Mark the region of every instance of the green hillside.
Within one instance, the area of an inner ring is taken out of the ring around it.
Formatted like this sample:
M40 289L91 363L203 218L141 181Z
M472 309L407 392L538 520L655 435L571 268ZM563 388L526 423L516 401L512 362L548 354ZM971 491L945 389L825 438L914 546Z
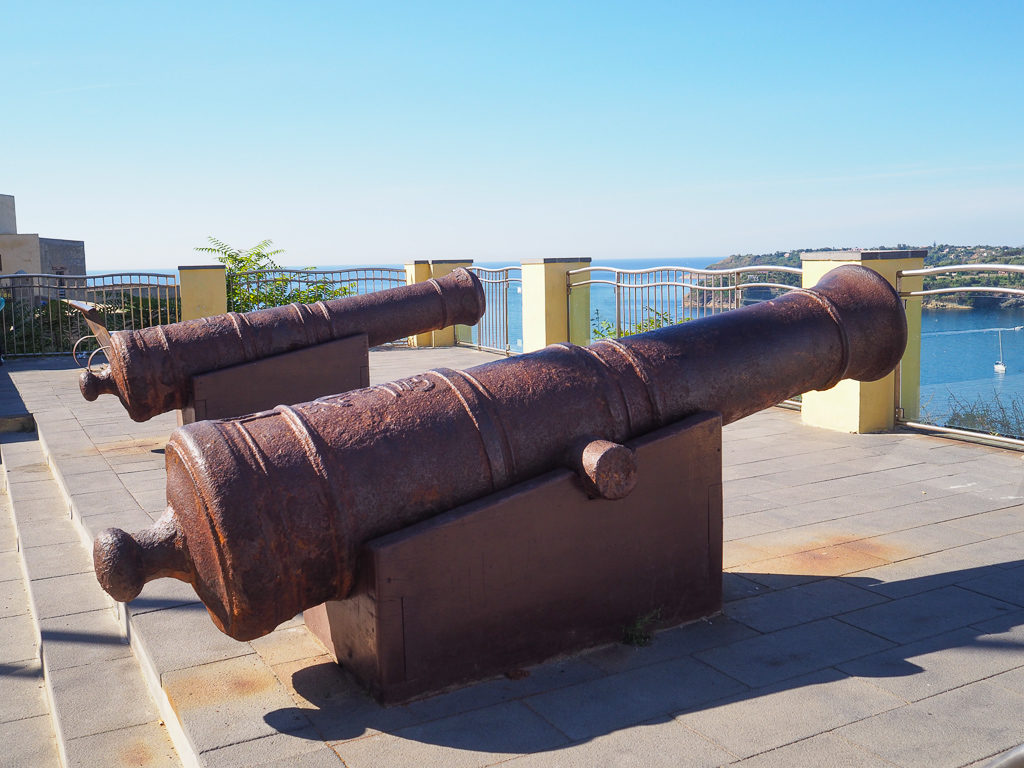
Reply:
M925 267L990 263L1024 265L1024 247L982 245L964 246L944 244L934 244L926 250ZM948 276L925 276L925 289L971 286L996 286L1024 288L1024 274L1004 273L967 273ZM766 265L800 266L800 253L849 250L844 248L825 248L821 249L808 249L760 254L734 254L714 264L710 268L719 269ZM1004 295L966 293L925 297L925 306L966 307L988 303L997 303L1002 306L1024 306L1024 297L1008 297ZM901 244L894 248L890 246L879 246L872 250L888 250L907 249L907 245ZM788 276L783 276L775 281L795 284L794 280L781 279Z

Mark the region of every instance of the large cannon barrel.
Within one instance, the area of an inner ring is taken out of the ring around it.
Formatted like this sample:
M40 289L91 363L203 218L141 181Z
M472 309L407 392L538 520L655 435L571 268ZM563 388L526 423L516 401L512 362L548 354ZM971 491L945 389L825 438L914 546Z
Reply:
M154 528L133 536L113 528L96 538L94 554L97 575L104 588L118 600L131 600L152 577L171 576L190 582L223 632L241 640L258 637L304 609L348 594L353 586L357 553L361 543L559 467L573 467L590 495L619 499L631 491L636 469L632 452L621 443L702 410L720 411L726 424L807 390L829 388L844 378L876 380L894 369L906 345L906 322L900 298L877 273L857 266L843 266L827 274L813 289L793 291L777 299L722 314L616 340L601 340L585 348L564 344L460 371L437 369L406 379L234 419L193 423L175 431L166 449L168 509Z
M80 389L89 401L104 393L117 395L133 420L141 422L161 413L182 407L189 401L191 377L365 332L370 347L404 337L457 324L474 325L485 312L484 291L476 275L460 267L446 276L411 285L311 304L293 304L245 313L232 313L132 331L119 331L110 333L109 368L98 374L88 370L81 374Z

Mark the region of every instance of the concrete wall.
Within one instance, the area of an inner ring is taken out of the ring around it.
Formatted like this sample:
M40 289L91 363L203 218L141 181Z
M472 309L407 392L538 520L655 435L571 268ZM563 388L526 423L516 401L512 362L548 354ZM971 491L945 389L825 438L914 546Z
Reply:
M17 234L15 203L15 198L11 195L0 195L0 235Z
M28 273L36 273L40 271L40 237L35 234L0 234L0 274L11 274L20 271Z
M82 275L86 274L85 250L83 241L44 238L40 238L40 272L47 274L55 274Z

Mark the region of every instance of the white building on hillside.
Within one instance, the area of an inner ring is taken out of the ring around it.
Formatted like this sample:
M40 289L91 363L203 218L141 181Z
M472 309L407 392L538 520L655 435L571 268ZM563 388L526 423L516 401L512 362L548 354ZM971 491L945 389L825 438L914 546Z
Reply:
M15 199L12 195L0 195L0 274L29 273L80 275L86 274L85 246L83 241L48 238L35 234L18 234L17 229Z

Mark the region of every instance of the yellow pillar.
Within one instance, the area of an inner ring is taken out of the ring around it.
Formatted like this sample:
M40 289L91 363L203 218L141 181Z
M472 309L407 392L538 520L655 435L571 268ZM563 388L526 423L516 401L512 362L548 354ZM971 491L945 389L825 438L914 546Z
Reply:
M469 260L430 260L431 277L435 279L448 274L458 268L468 268L474 263ZM431 347L454 346L456 342L456 326L452 325L446 328L432 331Z
M473 262L469 260L421 260L405 264L407 284L422 282L447 275L455 269L461 267L471 267ZM409 344L413 347L428 347L451 346L455 345L455 325L450 327L409 337Z
M862 433L892 430L899 400L896 390L896 372L878 381L868 383L845 379L830 390L805 393L802 398L802 420L804 424L843 432ZM874 270L896 287L898 270L921 269L926 250L897 250L893 251L861 251L802 253L803 287L813 287L826 272L844 264L858 264ZM911 419L917 416L920 361L921 302L918 298L903 302L907 311L908 343L901 365L900 385L905 418ZM901 290L919 290L922 278L904 278Z
M405 264L406 276L407 285L427 281L431 276L430 271L430 262L425 260L423 261L415 261ZM411 347L430 347L432 342L432 332L424 333L410 336L408 342Z
M575 287L570 295L567 286L567 273L572 270L589 268L591 259L550 258L522 261L522 292L523 346L524 352L534 351L550 344L568 341L577 344L588 345L590 338L590 286ZM589 279L589 271L573 276L573 281L578 282Z
M181 320L190 320L227 313L226 267L222 265L205 265L201 266L178 266L181 308Z

